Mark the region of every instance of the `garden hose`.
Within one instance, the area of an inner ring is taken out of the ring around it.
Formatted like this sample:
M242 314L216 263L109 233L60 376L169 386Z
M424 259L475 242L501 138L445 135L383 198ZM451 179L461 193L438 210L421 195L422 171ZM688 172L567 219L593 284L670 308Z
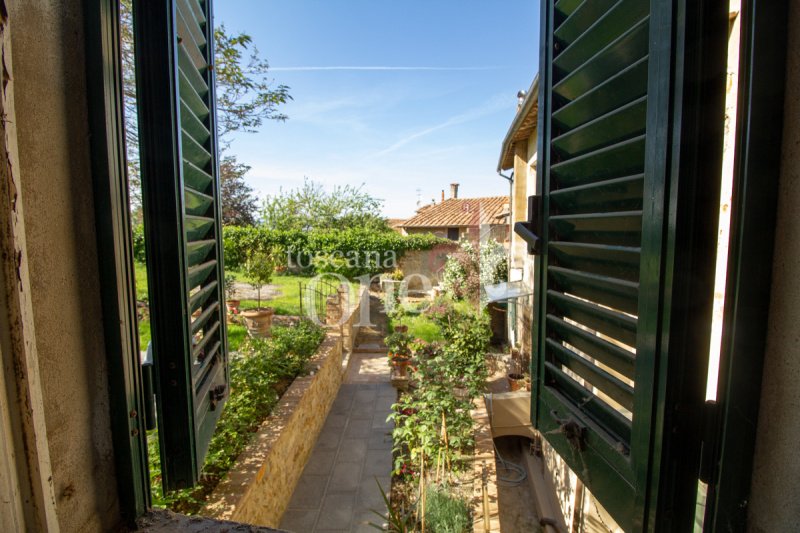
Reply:
M511 486L515 486L518 485L527 478L527 472L525 468L518 464L505 460L500 453L496 445L494 438L492 438L493 445L497 459L504 470L516 473L518 477L501 477L498 472L497 478L499 482L503 482ZM484 394L484 398L488 411L490 426L492 425L493 414L492 393Z

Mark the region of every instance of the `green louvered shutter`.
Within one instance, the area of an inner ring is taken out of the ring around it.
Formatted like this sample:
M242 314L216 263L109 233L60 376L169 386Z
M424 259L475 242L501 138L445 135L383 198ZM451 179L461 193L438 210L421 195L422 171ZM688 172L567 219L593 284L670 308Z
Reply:
M538 277L536 382L532 413L533 421L550 444L626 531L654 528L647 518L656 504L661 468L656 463L660 456L665 420L665 398L671 394L666 373L680 358L667 362L665 339L670 327L668 319L676 304L673 298L685 272L672 271L682 251L675 244L678 209L669 187L684 187L685 178L669 171L683 166L668 134L683 113L679 99L671 92L677 85L673 68L684 61L676 50L677 34L687 39L676 2L637 0L543 0L538 176L542 205L539 236L543 243ZM710 296L706 286L696 297L705 304ZM713 142L708 158L720 157ZM709 224L716 224L716 211L712 210ZM686 465L696 464L696 457L686 457Z
M164 487L171 489L191 486L196 482L228 390L227 356L224 309L220 188L215 110L213 59L213 30L210 0L177 0L155 1L136 0L135 7L136 55L144 210L153 347L157 378L158 421Z

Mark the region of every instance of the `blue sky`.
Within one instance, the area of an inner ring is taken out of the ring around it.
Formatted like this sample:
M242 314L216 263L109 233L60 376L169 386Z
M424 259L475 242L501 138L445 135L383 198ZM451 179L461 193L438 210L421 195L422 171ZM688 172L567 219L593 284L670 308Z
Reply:
M270 64L273 81L288 85L294 100L281 109L291 118L284 123L268 121L258 133L237 135L230 150L252 167L246 179L261 197L302 184L304 176L327 185L361 185L374 196L383 199L385 216L406 218L414 213L419 193L423 202L439 197L452 181L461 183L461 197L508 194L507 183L495 174L500 145L515 113L517 90L528 88L538 68L538 2L531 0L402 0L223 0L215 3L216 24L224 23L229 31L247 31Z

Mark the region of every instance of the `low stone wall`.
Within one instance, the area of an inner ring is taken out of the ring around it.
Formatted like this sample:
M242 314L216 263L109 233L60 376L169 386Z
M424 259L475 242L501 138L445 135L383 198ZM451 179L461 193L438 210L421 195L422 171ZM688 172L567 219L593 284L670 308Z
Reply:
M264 423L254 441L238 459L236 464L212 495L201 514L209 517L271 527L277 527L295 488L342 381L342 341L338 333L329 332L310 364L318 369L313 374L297 378L282 397L277 407Z
M431 280L432 285L440 284L443 268L448 256L452 253L458 250L458 244L454 243L453 244L445 243L436 246L429 250L412 250L405 253L399 260L399 267L407 278L414 274L425 276ZM409 290L418 290L422 288L422 284L420 280L412 277L409 281Z

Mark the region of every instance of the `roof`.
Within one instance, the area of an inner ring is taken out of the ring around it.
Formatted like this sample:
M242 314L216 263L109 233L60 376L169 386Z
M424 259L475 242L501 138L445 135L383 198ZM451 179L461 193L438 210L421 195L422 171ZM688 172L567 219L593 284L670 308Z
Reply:
M460 227L477 226L485 224L498 224L498 217L506 211L509 200L508 196L498 196L494 197L448 199L438 204L426 206L417 211L416 215L407 220L401 225L405 228L416 227Z
M387 225L391 228L402 227L402 226L406 219L396 218L387 218L386 221Z
M514 144L519 141L527 140L536 128L538 120L538 105L539 79L537 74L533 81L521 106L515 117L503 142L497 170L500 171L513 168L514 162Z

